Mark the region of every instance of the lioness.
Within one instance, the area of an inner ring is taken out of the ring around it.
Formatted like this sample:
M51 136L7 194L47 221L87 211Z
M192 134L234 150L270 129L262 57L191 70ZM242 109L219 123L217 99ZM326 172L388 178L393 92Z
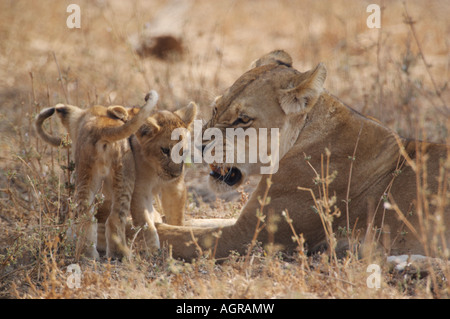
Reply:
M312 189L317 202L323 195L318 190L325 177L320 172L338 173L334 180L329 186L329 197L335 195L335 205L341 212L341 216L333 219L333 230L346 229L355 233L360 230L359 239L364 239L367 230L389 232L390 240L390 254L435 254L423 245L428 241L437 243L436 247L448 255L450 244L450 212L445 190L449 188L449 146L417 141L399 137L379 123L361 115L324 90L323 86L327 73L324 65L320 64L312 70L302 73L293 68L291 58L285 51L274 51L255 61L252 69L245 73L213 103L213 116L205 128L216 128L224 132L228 128L279 128L279 168L268 185L268 175L264 175L234 224L230 226L205 228L172 227L164 224L156 225L161 242L168 242L172 247L173 256L190 260L196 256L198 248L204 250L213 249L216 258L227 256L231 250L243 252L251 241L257 227L262 228L262 222L270 219L277 222L276 227L264 227L257 238L260 242L277 244L290 251L299 245L293 241L291 225L297 234L303 234L308 250L313 252L323 246L327 239L320 215L313 209L316 204L311 193L304 189ZM210 176L211 186L219 190L235 188L243 183L247 176L259 173L263 163L246 163L224 164L213 164ZM436 213L427 219L428 226L422 224L417 207L418 179L413 168L419 153L428 159L426 169L428 178L421 184L429 194L441 194L427 199L436 207ZM270 202L265 205L262 212L267 218L263 221L259 212L264 198L270 198ZM445 227L438 238L432 237L435 227ZM292 222L290 226L282 213L287 211ZM331 153L330 162L327 168L326 152ZM383 206L382 197L390 201ZM320 173L319 180L314 170ZM349 173L352 160L351 179ZM247 142L246 151L250 148Z
M97 230L93 202L100 189L105 196L105 200L112 203L111 210L106 223L107 243L107 255L111 257L121 257L130 255L127 247L125 233L126 218L130 209L131 198L134 188L135 170L134 159L130 142L127 138L136 132L146 121L158 100L158 95L156 91L151 91L146 98L146 104L141 108L135 108L127 109L121 106L114 106L106 107L97 105L86 109L81 109L75 106L61 104L42 110L38 115L35 123L38 134L51 145L58 146L62 144L61 138L49 135L43 130L42 123L56 112L67 130L72 141L72 147L75 159L75 200L77 205L76 212L77 220L72 231L77 238L77 256L83 254L89 258L99 258L96 246L97 240Z

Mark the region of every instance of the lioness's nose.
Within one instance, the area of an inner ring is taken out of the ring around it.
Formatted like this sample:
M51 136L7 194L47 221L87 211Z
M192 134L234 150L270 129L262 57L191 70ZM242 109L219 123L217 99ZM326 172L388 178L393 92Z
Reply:
M201 145L197 144L195 146L196 149L201 150L202 154L203 154L205 149L207 145L208 144L204 144L202 143Z

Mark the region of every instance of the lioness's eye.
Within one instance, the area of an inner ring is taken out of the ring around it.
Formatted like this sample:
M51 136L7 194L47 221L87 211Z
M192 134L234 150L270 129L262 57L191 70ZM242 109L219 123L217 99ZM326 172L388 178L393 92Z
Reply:
M252 120L250 118L246 116L241 116L243 117L240 117L233 122L232 125L247 124Z
M161 147L161 150L164 155L170 155L170 149L168 148Z

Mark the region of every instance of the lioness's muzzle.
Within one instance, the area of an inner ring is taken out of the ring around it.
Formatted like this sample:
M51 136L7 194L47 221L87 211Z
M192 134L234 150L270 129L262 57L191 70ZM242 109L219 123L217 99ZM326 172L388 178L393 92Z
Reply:
M220 167L210 164L211 171L209 175L218 180L226 183L227 185L232 186L239 182L240 181L242 177L242 173L241 172L238 168L234 167L229 168L227 167Z

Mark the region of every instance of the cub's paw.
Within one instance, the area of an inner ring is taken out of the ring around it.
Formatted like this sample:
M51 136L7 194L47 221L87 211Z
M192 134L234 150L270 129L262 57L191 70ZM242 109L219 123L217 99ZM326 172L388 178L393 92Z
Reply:
M110 243L107 248L107 255L106 253L107 258L116 259L118 260L129 259L131 255L130 249L129 251L128 247L127 247L120 243Z
M155 254L160 248L160 244L159 237L157 233L155 228L148 228L143 231L143 235L145 243L145 248L146 252L150 255Z

